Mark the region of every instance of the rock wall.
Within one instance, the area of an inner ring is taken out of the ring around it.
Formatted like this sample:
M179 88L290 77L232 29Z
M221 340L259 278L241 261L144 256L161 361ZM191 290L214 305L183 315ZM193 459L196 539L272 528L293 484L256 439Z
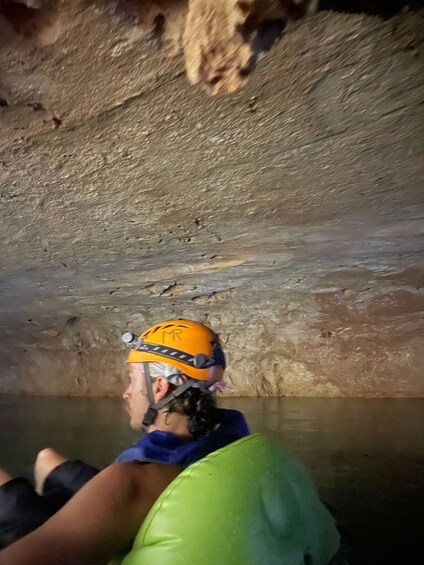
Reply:
M261 57L245 88L233 95L209 97L186 81L182 47L188 5L176 1L172 18L160 19L157 12L139 12L136 2L22 2L26 12L3 12L0 46L0 391L44 394L116 394L121 390L125 353L118 336L126 329L137 331L163 318L188 317L208 323L221 334L229 359L228 377L240 395L366 396L423 396L424 354L423 172L424 128L423 11L407 12L385 20L367 15L322 11L287 27L279 43Z

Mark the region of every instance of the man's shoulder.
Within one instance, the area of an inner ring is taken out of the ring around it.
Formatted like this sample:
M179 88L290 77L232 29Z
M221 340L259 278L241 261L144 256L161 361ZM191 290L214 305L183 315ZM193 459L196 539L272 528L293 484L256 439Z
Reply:
M122 462L114 463L104 470L105 475L101 487L107 493L110 498L109 506L119 512L123 509L129 512L134 511L138 512L137 507L145 508L147 512L147 506L160 495L163 491L178 475L181 472L182 468L178 466L160 463L151 463L135 461Z
M178 475L181 470L180 466L166 464L153 462L131 461L124 461L110 464L102 473L104 476L103 480L111 486L115 486L122 490L134 491L145 483L151 484L159 479L161 482L164 478L166 482Z
M95 478L99 488L104 487L108 492L115 493L119 493L120 498L133 497L136 495L140 484L141 464L134 462L119 462L117 463L113 463L107 467Z

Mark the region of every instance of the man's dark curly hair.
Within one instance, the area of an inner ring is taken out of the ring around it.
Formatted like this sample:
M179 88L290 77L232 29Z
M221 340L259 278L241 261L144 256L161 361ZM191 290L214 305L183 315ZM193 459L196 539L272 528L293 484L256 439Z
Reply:
M218 424L217 419L217 410L215 398L210 392L197 388L192 387L185 391L182 395L177 398L172 400L166 407L167 413L178 413L187 416L188 420L187 428L190 434L195 438L206 436L217 428ZM171 384L169 392L173 392L177 387Z

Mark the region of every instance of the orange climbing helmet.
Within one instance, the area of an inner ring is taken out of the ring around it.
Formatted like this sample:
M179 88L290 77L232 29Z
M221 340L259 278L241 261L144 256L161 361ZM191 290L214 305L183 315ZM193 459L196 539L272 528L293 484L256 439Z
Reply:
M149 402L149 406L143 418L143 425L146 430L155 422L159 410L190 388L202 386L206 390L213 392L218 385L224 385L222 378L225 367L225 357L218 336L207 327L197 322L182 319L180 320L169 320L155 325L146 330L138 337L130 332L126 332L121 336L124 342L132 347L126 362L143 364L143 369ZM186 376L186 381L155 404L150 373L149 363L163 362L174 367Z
M125 332L122 337L124 342L133 345L126 362L133 363L164 362L178 369L189 378L202 381L219 380L218 373L222 374L226 364L224 355L219 338L212 330L200 323L183 319L176 319L156 324L143 332L138 338L130 332ZM222 371L210 371L212 367L220 367Z

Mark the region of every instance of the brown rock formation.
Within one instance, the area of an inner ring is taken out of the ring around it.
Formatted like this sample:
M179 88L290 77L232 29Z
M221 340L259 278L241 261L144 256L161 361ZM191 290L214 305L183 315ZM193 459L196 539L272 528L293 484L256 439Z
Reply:
M294 25L262 60L244 88L231 96L208 97L186 83L181 46L184 22L194 22L184 2L150 4L151 12L139 11L141 2L62 1L21 3L24 12L10 10L12 2L1 2L0 97L0 391L51 394L115 394L120 390L124 352L118 336L125 329L137 330L163 318L184 316L206 321L220 332L229 355L229 377L240 394L375 396L418 396L423 394L423 190L423 11L406 12L386 20L362 14L320 12ZM213 89L232 89L245 80L234 72L249 55L258 27L239 53L234 47L234 27L214 27L192 44L186 30L184 41L193 81L201 75ZM216 82L213 77L222 60L230 61ZM210 50L218 34L223 38L212 58ZM209 53L206 64L201 49Z
M204 83L212 94L222 91L234 92L244 85L256 64L256 60L261 51L269 49L281 34L286 24L290 19L299 18L315 11L317 2L312 0L218 0L211 2L205 0L190 0L184 35L184 53L186 70L189 81L193 84Z

